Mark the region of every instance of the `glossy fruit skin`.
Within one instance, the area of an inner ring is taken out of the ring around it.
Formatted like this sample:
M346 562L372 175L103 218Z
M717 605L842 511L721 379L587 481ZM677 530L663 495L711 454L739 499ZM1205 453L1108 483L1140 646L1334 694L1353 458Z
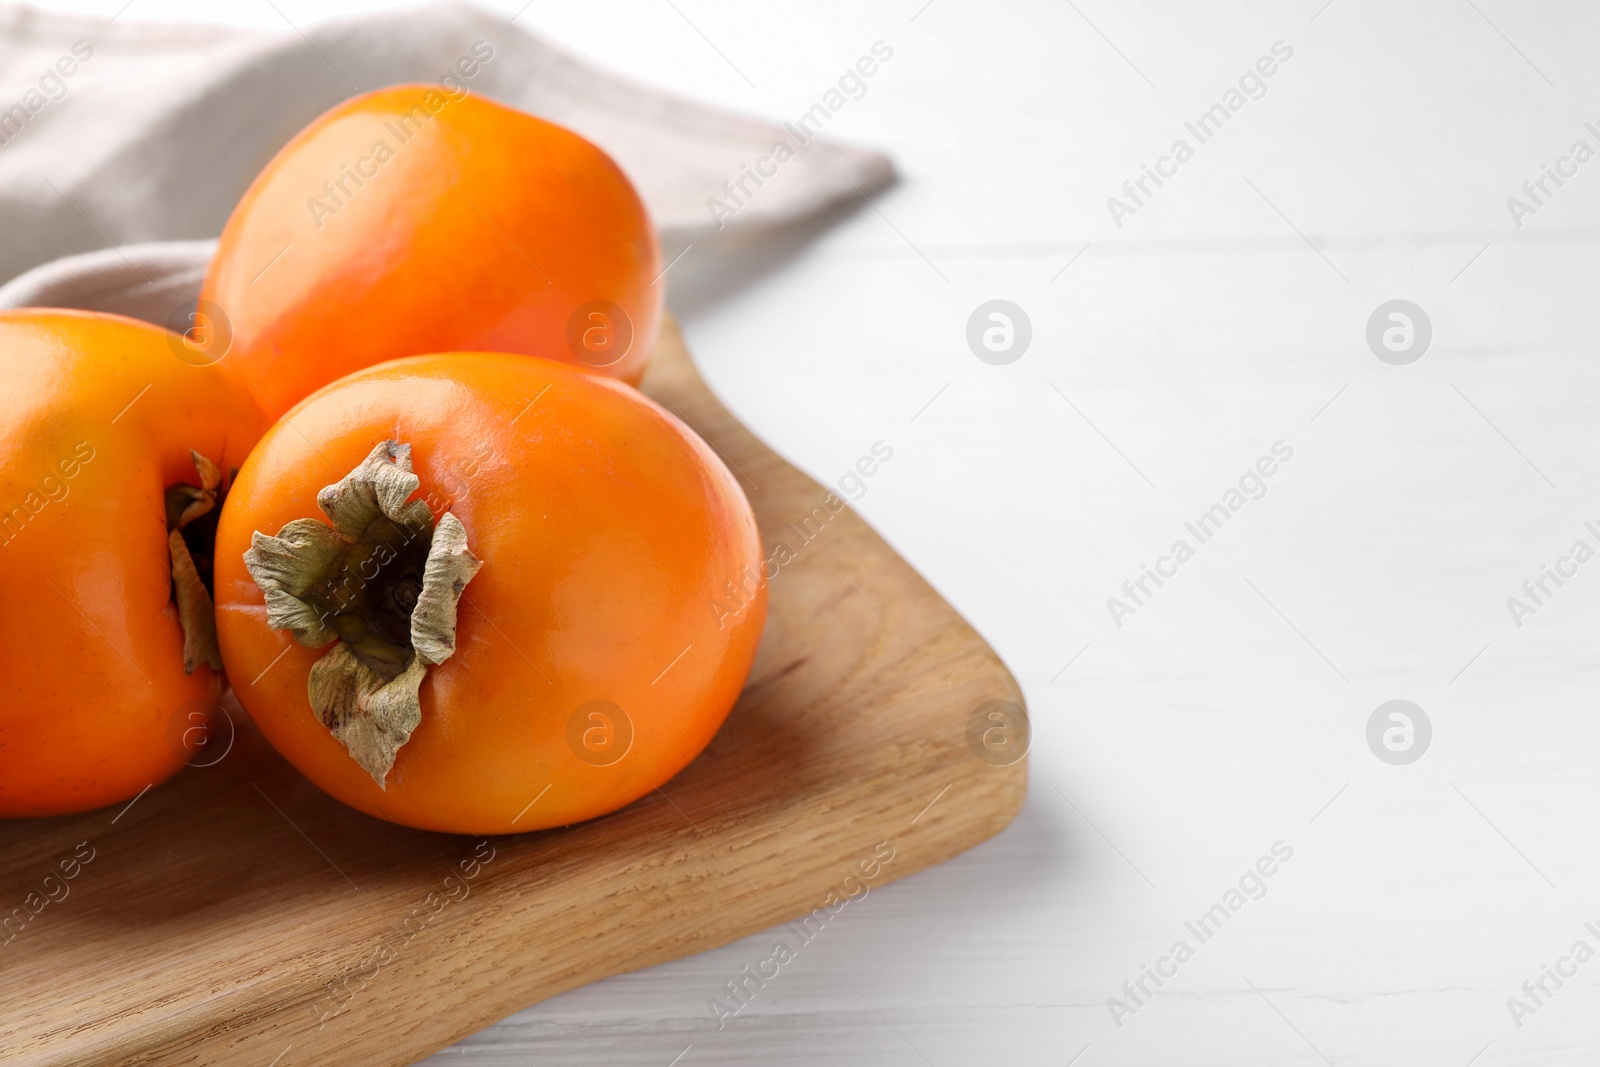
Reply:
M57 310L0 311L0 549L0 664L0 817L33 817L85 811L126 800L177 772L220 693L222 677L203 664L186 676L177 610L172 602L164 498L166 486L197 481L191 447L226 469L240 464L262 429L256 409L217 368L180 359L182 340L156 327L116 316Z
M224 661L241 703L276 749L327 793L369 814L417 828L464 833L510 833L578 822L616 809L667 781L705 748L735 702L751 667L767 610L760 539L750 506L730 472L698 435L629 386L566 364L524 356L476 353L410 357L358 372L313 395L267 433L238 476L218 531L218 630ZM307 697L307 671L325 649L310 649L266 625L263 598L241 562L254 530L274 534L292 519L320 518L317 491L355 467L378 442L392 438L410 446L421 500L460 519L482 568L463 591L454 656L429 670L420 692L423 720L400 751L383 791L312 714ZM568 736L575 709L597 699L617 704L632 724L632 748L608 767L580 759Z
M601 326L592 336L602 355L569 343L569 321L583 304L606 300L624 310L633 338L626 354L601 372L634 384L641 378L659 328L662 302L660 250L646 210L625 175L601 149L563 128L473 95L436 86L401 86L361 95L328 111L290 141L258 176L228 221L202 291L202 309L219 308L233 329L229 361L248 377L275 418L316 389L346 374L388 359L430 352L481 350L534 354L597 366L617 357Z

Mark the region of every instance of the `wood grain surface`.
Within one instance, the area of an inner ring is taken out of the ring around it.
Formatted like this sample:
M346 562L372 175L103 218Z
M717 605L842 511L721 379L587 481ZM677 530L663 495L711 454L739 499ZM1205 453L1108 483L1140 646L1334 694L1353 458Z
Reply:
M968 738L975 712L992 699L1023 703L1015 682L981 638L849 508L831 513L825 489L767 450L708 393L670 323L645 390L706 437L735 471L753 503L769 550L782 540L795 555L772 576L769 623L742 700L707 751L661 790L610 816L574 827L488 840L418 832L373 820L326 797L274 754L231 701L232 747L219 729L201 763L123 807L69 818L0 823L0 950L6 1008L0 1021L4 1062L53 1067L120 1064L393 1065L410 1063L539 1000L598 979L714 947L791 919L796 940L827 920L830 903L940 862L999 832L1020 808L1027 783L1025 758L1004 766L977 758Z

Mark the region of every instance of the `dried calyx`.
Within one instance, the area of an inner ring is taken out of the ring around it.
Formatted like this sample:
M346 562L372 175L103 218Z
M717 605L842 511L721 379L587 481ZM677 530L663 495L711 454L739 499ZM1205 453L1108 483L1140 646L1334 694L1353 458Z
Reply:
M243 561L264 596L269 627L289 630L300 644L317 649L334 644L311 668L307 692L313 712L382 788L398 752L422 719L418 691L427 668L445 661L455 650L457 600L482 563L468 550L463 524L447 510L435 523L427 503L408 500L421 484L412 470L409 446L390 440L378 445L349 476L319 492L318 503L331 525L312 519L293 520L272 537L256 531Z
M220 672L222 665L217 641L212 596L213 552L217 520L226 489L222 472L212 461L191 449L200 485L179 483L165 489L165 506L174 600L184 639L183 651L185 674L191 674L203 662Z

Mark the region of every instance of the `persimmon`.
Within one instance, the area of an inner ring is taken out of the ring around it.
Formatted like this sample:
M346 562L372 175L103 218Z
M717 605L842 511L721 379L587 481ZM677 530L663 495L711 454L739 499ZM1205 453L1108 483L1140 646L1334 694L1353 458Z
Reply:
M8 667L0 687L0 817L32 817L83 811L126 800L175 773L204 739L204 727L220 693L222 681L209 592L214 525L229 471L239 465L262 428L256 407L223 373L166 330L116 316L70 311L0 311L0 503L0 644Z
M464 833L507 833L567 824L610 812L664 783L704 749L732 707L752 664L767 610L760 541L752 511L735 479L707 444L657 404L622 383L564 363L514 354L460 353L405 358L354 373L312 395L267 432L236 477L217 535L217 619L223 658L239 699L270 744L328 794L374 816L417 828Z
M604 151L571 131L458 89L413 84L370 92L335 106L290 140L257 177L227 222L201 292L200 308L218 320L218 345L227 345L228 362L256 388L275 417L323 384L386 359L433 352L483 350L531 354L581 363L633 384L641 378L658 331L662 306L660 249L646 210L628 179Z

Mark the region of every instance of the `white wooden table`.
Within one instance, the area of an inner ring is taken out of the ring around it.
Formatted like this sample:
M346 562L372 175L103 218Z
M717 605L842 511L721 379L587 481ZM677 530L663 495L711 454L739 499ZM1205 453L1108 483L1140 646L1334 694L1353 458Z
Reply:
M672 300L709 381L752 428L819 478L834 480L881 439L895 451L856 506L988 636L1024 685L1034 725L1030 803L1008 832L950 864L871 893L720 1031L706 1002L771 947L768 935L579 990L521 1013L429 1060L429 1065L962 1064L1571 1064L1600 1056L1600 963L1570 957L1575 941L1600 952L1600 790L1600 562L1569 563L1533 604L1521 588L1600 530L1596 264L1600 161L1560 163L1578 139L1600 152L1599 12L1580 4L1518 5L1505 0L1307 0L1297 4L844 2L762 9L720 0L529 6L521 21L617 69L758 115L795 118L880 39L894 57L828 124L828 133L892 150L905 182L825 228L744 244L694 246L671 271ZM1031 319L1032 346L1008 366L980 362L965 341L969 314L994 297L1015 302ZM1432 324L1430 348L1409 366L1381 362L1366 342L1368 316L1391 299L1414 301ZM1432 723L1431 744L1415 763L1386 763L1368 746L1368 718L1390 699L1412 700ZM1187 529L1280 441L1293 452L1204 544ZM1203 143L1187 129L1281 41L1293 53ZM1506 203L1547 164L1575 171L1518 225ZM1169 172L1117 226L1106 203L1144 164ZM1121 588L1159 563L1170 575L1131 601ZM141 0L128 19L190 9ZM330 5L277 1L308 22ZM1206 940L1187 927L1221 903ZM1247 874L1276 845L1293 857ZM1160 564L1180 537L1193 558ZM1194 157L1162 163L1180 137ZM1114 622L1110 596L1138 608ZM268 9L233 16L272 26ZM1509 597L1537 609L1513 620Z

